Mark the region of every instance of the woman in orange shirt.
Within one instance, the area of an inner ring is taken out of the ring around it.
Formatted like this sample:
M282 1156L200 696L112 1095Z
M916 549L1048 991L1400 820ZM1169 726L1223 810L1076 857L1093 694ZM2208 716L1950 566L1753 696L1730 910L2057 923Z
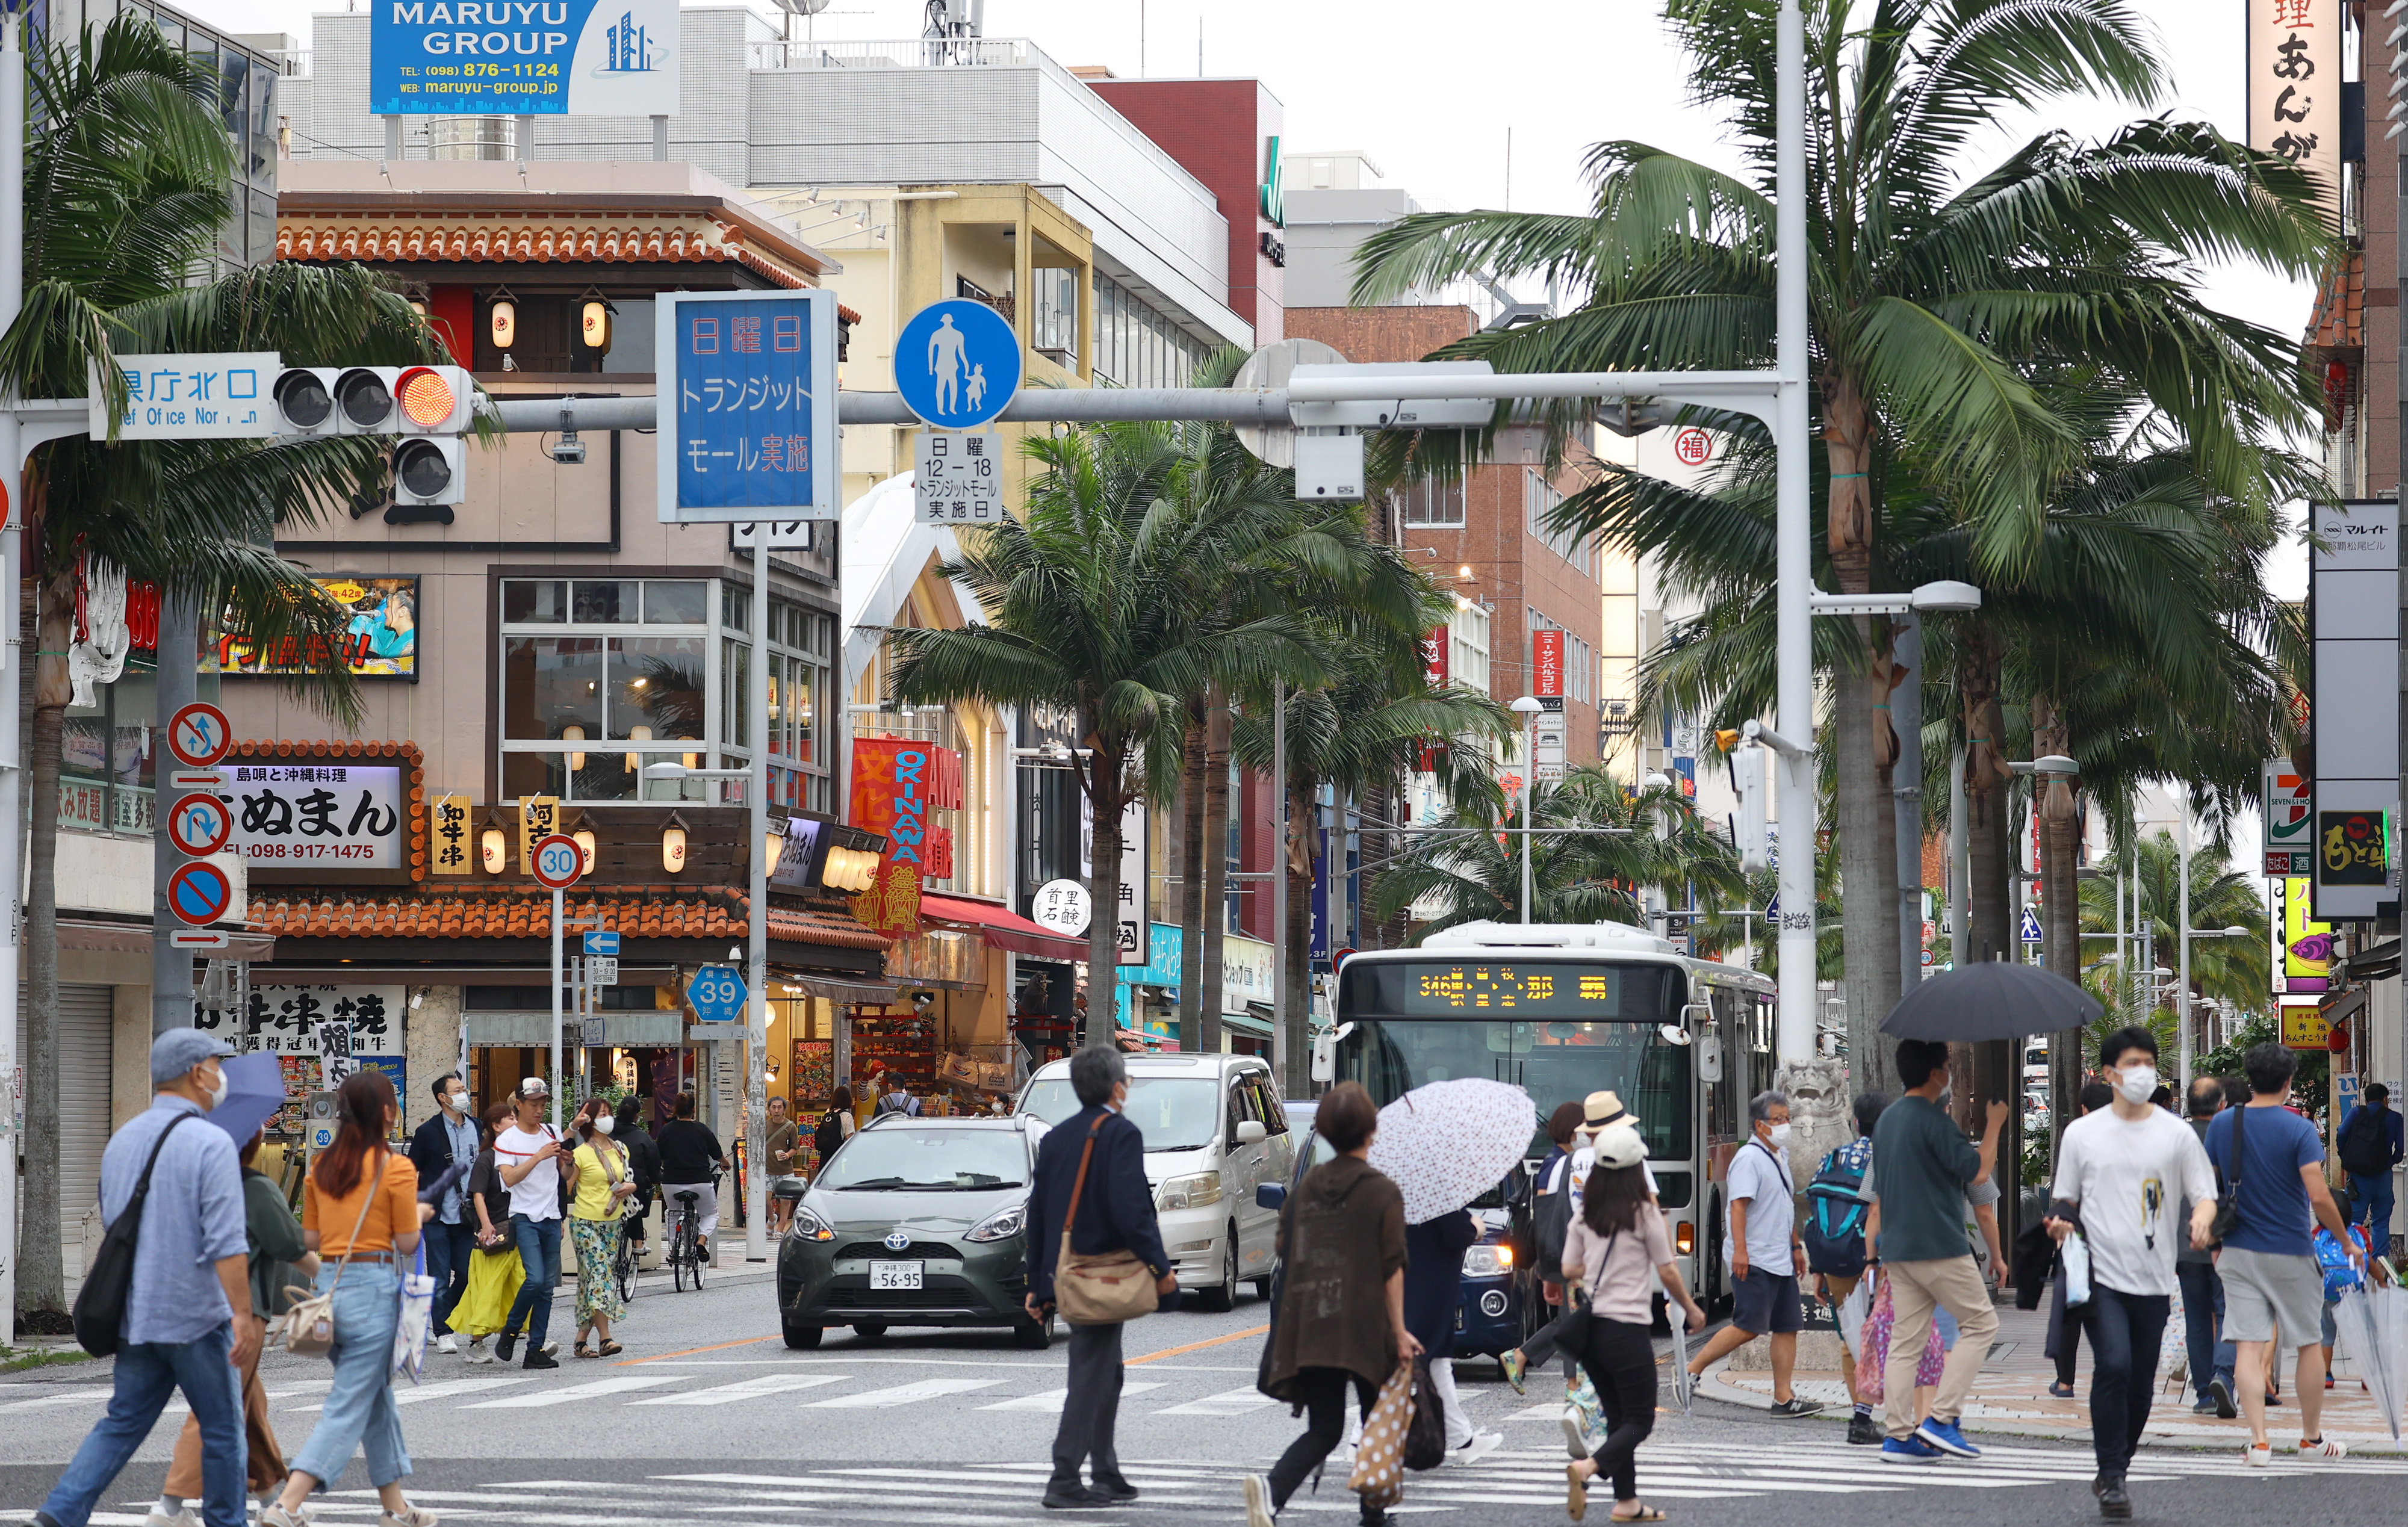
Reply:
M310 1493L339 1476L354 1451L365 1447L369 1475L383 1505L378 1527L436 1527L436 1515L407 1503L398 1481L412 1471L389 1384L399 1310L399 1281L418 1248L422 1225L435 1207L418 1203L416 1171L407 1156L386 1146L398 1116L392 1082L380 1070L356 1072L337 1090L338 1132L334 1145L314 1163L306 1186L303 1222L306 1246L321 1257L318 1286L334 1296L333 1384L316 1429L297 1455L279 1500L263 1510L260 1527L305 1527L301 1508Z

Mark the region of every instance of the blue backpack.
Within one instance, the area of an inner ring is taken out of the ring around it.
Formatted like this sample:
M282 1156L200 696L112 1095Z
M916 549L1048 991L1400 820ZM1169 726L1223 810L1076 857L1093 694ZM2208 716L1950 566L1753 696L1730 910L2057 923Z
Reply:
M1870 1206L1861 1194L1869 1172L1872 1142L1870 1137L1861 1137L1828 1153L1805 1191L1805 1211L1799 1233L1813 1272L1838 1277L1860 1277L1868 1263L1866 1226Z

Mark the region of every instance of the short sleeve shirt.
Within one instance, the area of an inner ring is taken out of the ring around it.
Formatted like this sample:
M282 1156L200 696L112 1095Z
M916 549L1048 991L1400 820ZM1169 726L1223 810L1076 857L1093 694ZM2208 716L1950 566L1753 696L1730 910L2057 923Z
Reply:
M2211 1120L2205 1140L2207 1155L2226 1184L2231 1182L2234 1167L2232 1144L2235 1112L2245 1111L2247 1118L2241 1130L2244 1152L2240 1163L2239 1224L2223 1241L2225 1247L2280 1255L2313 1254L2311 1210L2300 1169L2323 1162L2325 1150L2314 1124L2286 1107L2248 1107L2244 1110L2226 1109Z
M1795 1270L1791 1251L1794 1224L1794 1186L1779 1152L1753 1139L1734 1153L1727 1172L1726 1199L1730 1205L1746 1200L1745 1223L1748 1260L1752 1268L1764 1268L1784 1277ZM1736 1261L1736 1244L1727 1223L1725 1256L1727 1262Z
M561 1215L560 1202L561 1177L552 1161L545 1161L512 1183L504 1178L512 1214L535 1220L558 1219ZM505 1172L523 1164L531 1156L558 1136L548 1124L533 1132L522 1130L514 1124L501 1132L494 1143L497 1170Z
M330 1262L351 1251L391 1251L396 1235L419 1230L417 1173L406 1154L389 1151L369 1159L349 1192L338 1196L322 1191L316 1176L309 1178L305 1192L303 1226L320 1234L320 1255Z

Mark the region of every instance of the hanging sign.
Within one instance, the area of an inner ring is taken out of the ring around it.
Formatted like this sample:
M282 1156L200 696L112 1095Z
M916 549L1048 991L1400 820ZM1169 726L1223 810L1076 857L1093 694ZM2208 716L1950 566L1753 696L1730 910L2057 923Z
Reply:
M2247 141L2252 149L2272 153L2315 176L2318 193L2335 228L2342 164L2343 34L2345 25L2342 0L2246 0Z
M242 763L227 767L224 799L235 818L229 847L247 861L275 867L321 865L331 869L406 870L408 863L404 823L408 813L401 766L315 760L306 763Z

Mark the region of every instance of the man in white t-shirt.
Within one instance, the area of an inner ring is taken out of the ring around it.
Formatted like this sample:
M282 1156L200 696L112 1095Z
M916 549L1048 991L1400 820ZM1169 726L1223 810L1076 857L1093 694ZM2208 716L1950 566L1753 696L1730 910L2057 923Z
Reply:
M1821 1403L1798 1397L1791 1387L1799 1334L1803 1324L1801 1280L1809 1272L1803 1244L1796 1226L1793 1183L1786 1160L1791 1113L1785 1094L1769 1090L1749 1101L1751 1138L1734 1153L1725 1172L1728 1223L1724 1250L1735 1288L1731 1320L1694 1355L1688 1366L1693 1377L1755 1336L1770 1334L1775 1418L1803 1417L1823 1409Z
M2163 1332L2177 1284L2176 1259L2184 1242L2204 1247L2214 1217L2216 1192L2214 1172L2198 1136L2178 1116L2149 1102L2158 1084L2157 1042L2144 1028L2126 1026L2101 1043L2100 1064L2116 1087L2112 1106L2072 1121L2062 1133L2047 1231L2062 1246L2075 1231L2074 1213L2090 1257L2090 1298L2071 1310L2083 1322L2094 1354L2090 1406L2098 1476L2093 1487L2103 1517L2124 1520L2133 1514L2125 1477L2150 1411ZM2186 1200L2192 1206L2188 1225L2176 1223L2176 1206Z
M522 1333L529 1343L523 1364L528 1369L556 1368L555 1344L547 1344L548 1324L560 1271L563 1183L574 1180L573 1147L564 1143L558 1132L544 1120L552 1093L542 1077L528 1077L513 1095L515 1120L494 1141L496 1168L509 1197L511 1231L521 1255L524 1278L496 1345L496 1355L501 1362L510 1362Z

